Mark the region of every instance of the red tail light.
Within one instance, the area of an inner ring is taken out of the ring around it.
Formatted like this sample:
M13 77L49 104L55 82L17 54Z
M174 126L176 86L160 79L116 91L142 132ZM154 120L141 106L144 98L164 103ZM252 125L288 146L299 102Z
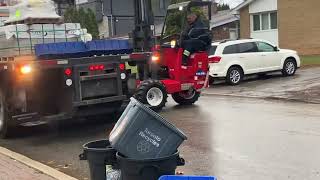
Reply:
M209 63L219 63L221 61L222 57L218 56L211 56L213 57L209 57Z
M99 70L104 70L105 68L105 66L103 65L99 65Z
M125 64L119 64L119 66L120 70L124 71L125 69Z
M71 68L66 68L64 72L66 76L71 76L72 75L72 71Z
M98 70L102 71L105 70L105 66L103 64L101 65L93 65L89 66L89 70L92 71L100 71Z

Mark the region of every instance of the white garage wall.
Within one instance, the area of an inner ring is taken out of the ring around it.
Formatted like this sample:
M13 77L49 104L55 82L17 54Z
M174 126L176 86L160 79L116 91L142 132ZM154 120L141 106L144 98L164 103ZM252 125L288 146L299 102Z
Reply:
M274 45L278 46L279 45L278 38L278 30L268 30L264 31L257 31L251 32L251 38L254 38L261 39L269 41Z
M269 41L275 45L279 46L278 29L271 29L265 30L253 31L253 14L258 14L264 12L272 12L277 11L277 0L254 0L249 6L250 20L251 38L254 38L261 39Z
M252 2L249 6L249 13L251 14L263 12L268 11L277 11L277 0L256 0Z

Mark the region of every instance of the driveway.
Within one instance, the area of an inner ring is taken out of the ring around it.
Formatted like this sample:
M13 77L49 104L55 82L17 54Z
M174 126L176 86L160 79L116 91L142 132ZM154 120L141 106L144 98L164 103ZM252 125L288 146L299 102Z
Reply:
M203 94L210 95L223 95L243 97L251 97L273 99L282 99L312 103L320 104L320 67L311 67L309 68L304 68L298 70L296 75L292 77L282 77L279 73L275 73L259 79L255 76L248 77L243 83L238 86L229 86L221 81L214 84L208 89Z

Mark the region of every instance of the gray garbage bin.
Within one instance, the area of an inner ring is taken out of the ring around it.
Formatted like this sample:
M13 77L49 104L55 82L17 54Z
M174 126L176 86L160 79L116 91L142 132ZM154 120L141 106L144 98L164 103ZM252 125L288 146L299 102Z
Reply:
M129 158L140 159L151 159L169 156L173 154L176 151L183 141L187 139L186 135L180 130L166 120L158 114L142 104L132 97L129 104L116 124L109 137L109 140L113 148L125 156Z
M97 140L99 141L94 141L87 143L83 146L83 153L79 155L80 160L87 160L89 165L90 173L91 180L106 180L106 165L110 165L114 167L114 168L118 168L117 163L116 154L116 150L111 147L109 141L107 140Z

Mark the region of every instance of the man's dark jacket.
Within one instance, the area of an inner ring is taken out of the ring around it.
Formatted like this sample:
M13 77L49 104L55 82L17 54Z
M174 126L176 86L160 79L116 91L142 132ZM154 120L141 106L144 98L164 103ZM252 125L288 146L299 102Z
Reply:
M209 46L211 44L212 38L211 32L210 32L208 27L199 19L201 18L197 18L195 22L190 25L186 30L183 35L184 35L183 40L199 39L200 40L204 43L205 46Z

